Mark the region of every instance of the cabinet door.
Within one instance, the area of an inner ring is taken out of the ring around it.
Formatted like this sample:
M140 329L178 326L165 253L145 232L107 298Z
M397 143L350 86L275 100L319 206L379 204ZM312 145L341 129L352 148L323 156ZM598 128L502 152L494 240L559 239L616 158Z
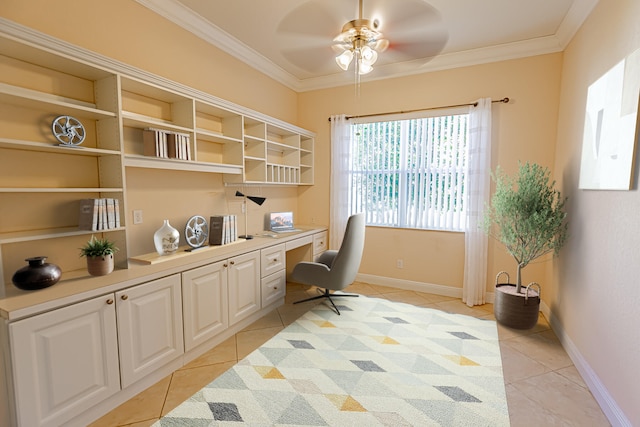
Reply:
M265 277L278 271L285 269L286 265L286 261L285 244L278 244L261 250L261 277Z
M116 316L113 294L110 294L12 323L9 327L11 343L18 426L53 426L64 425L67 421L120 390L116 327Z
M262 278L262 287L261 291L262 295L262 307L265 307L278 300L284 298L286 291L286 270L283 269L266 277Z
M228 261L224 261L194 269L182 273L182 293L184 312L184 330L185 352L190 350L228 328L228 300L227 271Z
M260 277L260 251L256 251L233 258L229 260L228 282L229 286L229 320L230 326L234 324L259 310L261 306Z
M180 275L178 274L133 287L116 293L120 360L122 387L126 387L158 368L180 356L184 352L182 322L182 313Z

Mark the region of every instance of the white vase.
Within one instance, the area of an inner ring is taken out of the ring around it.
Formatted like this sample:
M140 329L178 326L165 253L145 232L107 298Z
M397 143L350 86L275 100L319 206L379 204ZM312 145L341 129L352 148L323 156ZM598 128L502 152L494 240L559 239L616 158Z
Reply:
M169 224L169 220L164 220L164 224L154 233L154 244L157 252L161 255L167 255L175 253L177 251L179 244L179 232Z

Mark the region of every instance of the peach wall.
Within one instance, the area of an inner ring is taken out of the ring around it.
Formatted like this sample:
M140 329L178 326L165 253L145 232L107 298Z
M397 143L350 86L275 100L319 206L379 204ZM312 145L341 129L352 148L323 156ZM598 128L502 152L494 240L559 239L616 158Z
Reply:
M640 242L638 176L638 161L634 167L633 191L599 191L578 189L585 107L588 87L613 66L640 47L640 2L633 0L601 0L581 29L566 50L562 79L555 175L569 197L570 232L571 237L554 271L553 297L550 302L553 315L563 330L569 346L577 351L589 369L581 371L599 400L614 407L608 410L609 418L617 420L614 425L640 425L640 409L637 402L640 391L640 371L637 367L640 353L640 294L638 286L640 271L637 255Z
M330 124L327 119L334 114L352 115L407 110L471 102L482 97L497 99L508 97L513 101L508 104L493 104L493 167L499 164L510 173L516 170L519 160L536 162L552 168L554 159L562 53L540 56L361 84L360 99L356 99L354 87L350 86L300 93L300 126L316 130L316 186L300 191L300 217L328 225L329 211L330 154ZM417 232L396 229L368 228L365 253L360 273L460 288L463 280L464 250L464 234L423 231ZM515 274L514 261L494 242L490 242L487 289L492 291L496 272L507 269ZM545 287L551 263L530 265L523 271L524 282L537 281ZM404 259L404 269L396 268L396 259Z
M132 0L56 0L1 0L0 5L0 16L63 40L152 73L206 92L221 98L294 124L297 120L297 93L229 55Z

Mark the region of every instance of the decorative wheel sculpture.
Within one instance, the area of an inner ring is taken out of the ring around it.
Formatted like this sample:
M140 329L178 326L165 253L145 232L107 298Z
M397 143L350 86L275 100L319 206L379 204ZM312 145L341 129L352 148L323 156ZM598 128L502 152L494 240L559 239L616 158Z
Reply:
M197 215L190 218L187 222L185 228L185 238L188 245L193 248L198 248L204 245L208 240L208 224L205 218Z
M52 122L52 130L55 137L60 143L60 145L67 146L78 146L85 140L85 128L79 120L70 116L59 116Z

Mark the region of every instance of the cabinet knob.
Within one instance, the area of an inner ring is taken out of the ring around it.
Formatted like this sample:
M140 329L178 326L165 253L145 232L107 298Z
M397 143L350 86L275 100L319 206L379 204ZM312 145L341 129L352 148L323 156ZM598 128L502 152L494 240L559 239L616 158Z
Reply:
M273 262L277 262L280 260L278 258L274 258L273 261Z
M108 305L112 305L114 302L114 300L110 298L110 300L109 298L106 302Z
M279 288L276 286L274 286L274 290L277 290Z
M121 296L122 301L123 300L127 300L128 299L128 295L125 294Z
M228 267L228 264L224 263L226 264L223 264L224 269L225 268Z
M234 261L230 261L230 264L233 265L236 263Z

